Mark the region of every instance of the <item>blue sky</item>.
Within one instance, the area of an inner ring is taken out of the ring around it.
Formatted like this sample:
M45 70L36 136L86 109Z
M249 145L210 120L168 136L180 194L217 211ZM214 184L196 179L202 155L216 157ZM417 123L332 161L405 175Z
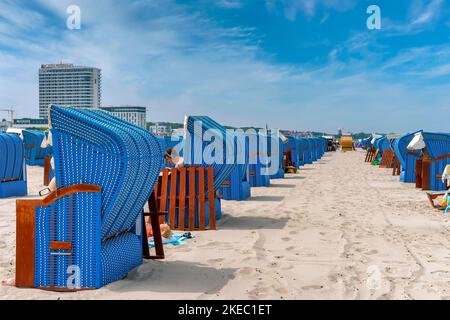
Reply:
M127 104L149 106L149 121L182 121L184 114L208 114L226 125L244 126L248 125L277 127L291 129L336 132L338 127L350 131L402 132L419 129L450 132L450 1L444 0L370 0L248 0L96 0L0 0L0 106L14 106L19 117L38 116L38 69L40 64L63 62L100 67L103 73L103 105ZM82 8L82 30L67 30L66 25L66 9L72 3ZM381 8L382 30L369 30L366 26L367 6L377 4Z

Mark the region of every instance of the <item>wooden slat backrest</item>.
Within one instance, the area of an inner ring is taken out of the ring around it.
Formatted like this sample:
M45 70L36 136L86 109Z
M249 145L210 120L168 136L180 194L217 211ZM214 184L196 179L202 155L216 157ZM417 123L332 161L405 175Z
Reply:
M199 191L198 195L199 197L199 229L201 230L205 230L205 168L199 166L198 171Z
M426 191L430 190L430 169L431 161L429 160L423 160L422 165L422 189Z
M182 167L184 168L180 168L180 178L179 199L178 220L178 229L182 230L186 230L185 223L186 198L186 168Z
M209 207L209 224L208 229L212 230L216 230L216 223L215 216L216 212L215 203L216 196L214 190L214 167L203 168L203 167L191 166L173 169L163 169L158 182L155 187L154 193L159 201L159 211L168 211L168 218L170 229L177 230L190 231L195 230L202 231L207 229L206 222L206 208ZM169 206L167 209L167 202Z
M171 184L169 199L169 225L173 230L175 227L175 214L176 210L177 194L177 182L178 172L179 170L175 168L171 170L171 174L170 181L171 181L170 186Z
M216 230L215 206L215 196L213 184L214 184L214 172L212 167L207 168L208 180L208 191L209 211L209 228L212 230Z
M416 188L422 188L422 164L423 160L421 159L417 160L416 161L416 166L415 170L416 176Z
M159 205L160 205L159 211L162 212L167 211L167 195L168 189L169 173L169 169L163 169L162 172L162 177L160 186L160 190L161 192L159 196L160 201Z
M189 225L186 227L192 230L193 230L195 226L195 210L196 192L195 187L196 179L195 175L196 169L195 167L190 167L188 168L189 176L189 186L188 207L189 205L188 214L189 219L188 217Z

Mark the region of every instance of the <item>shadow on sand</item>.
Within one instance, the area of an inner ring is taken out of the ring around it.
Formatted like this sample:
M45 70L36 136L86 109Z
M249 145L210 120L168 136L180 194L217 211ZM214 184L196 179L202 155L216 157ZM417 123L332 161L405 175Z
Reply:
M284 200L286 198L283 196L255 196L248 199L248 201L252 201L269 202L280 202Z
M293 176L288 176L283 179L290 180L290 179L293 180L301 180L306 179L306 177L297 175ZM302 170L301 168L300 170Z
M150 261L145 262L137 268L131 271L125 279L112 284L107 288L112 291L123 292L176 292L184 292L189 293L196 292L200 293L213 294L220 291L229 281L234 278L234 273L239 269L231 268L224 268L218 269L205 265L184 261Z
M268 187L273 188L294 188L297 186L293 184L272 184Z
M238 217L227 215L226 213L220 221L219 225L220 229L225 230L244 230L267 229L283 229L286 225L289 220L288 218L275 218L252 216L242 216Z

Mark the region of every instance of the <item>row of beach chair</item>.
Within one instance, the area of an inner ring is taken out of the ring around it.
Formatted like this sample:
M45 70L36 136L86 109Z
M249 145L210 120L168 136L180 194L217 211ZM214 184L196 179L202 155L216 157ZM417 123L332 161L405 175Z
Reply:
M450 134L427 132L420 130L391 139L387 136L380 137L374 140L373 145L366 144L367 149L366 162L373 162L378 159L381 167L393 169L393 175L399 175L402 183L414 183L416 187L426 191L430 202L434 207L434 199L447 194L447 187L442 178L442 173L446 166L450 164Z
M249 197L251 186L268 186L271 178L283 176L287 164L298 168L321 158L326 150L326 139L302 139L287 137L288 143L255 150L243 146L239 139L233 140L225 134L225 128L208 117L188 116L185 120L185 136L175 141L171 138L157 138L144 129L139 128L99 110L64 108L53 105L49 107L54 163L57 190L41 199L17 199L16 287L64 291L99 288L126 276L128 272L142 263L143 259L154 258L164 258L159 224L166 221L173 230L195 230L216 229L216 221L221 217L221 199L243 200ZM199 137L211 129L223 137L223 162L209 164L198 154L207 151L208 145L195 137ZM262 153L277 157L281 164L271 176L263 174L267 164L262 162L252 163L251 158ZM171 167L164 164L164 152L169 149L182 145L180 154L184 159L184 167ZM150 217L157 255L149 255L145 217ZM245 163L229 163L224 160L233 150L229 147L234 144L237 150L245 150ZM17 161L21 161L21 168L25 171L24 156L25 149L20 139L8 135L8 139L14 140L17 147ZM2 176L2 180L23 177L23 172L18 171ZM270 139L270 136L258 135L258 139ZM286 143L286 137L274 138ZM142 209L148 204L148 212Z

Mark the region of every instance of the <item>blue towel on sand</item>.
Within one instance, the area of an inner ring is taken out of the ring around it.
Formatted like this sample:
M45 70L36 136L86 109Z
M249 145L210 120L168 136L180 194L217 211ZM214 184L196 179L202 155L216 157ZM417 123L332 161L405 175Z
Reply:
M171 244L175 246L186 244L185 239L189 239L193 237L192 236L190 233L186 233L182 235L173 233L171 238L170 239L162 238L163 242L163 244ZM148 240L150 248L154 248L154 246L155 246L153 237L149 237Z

